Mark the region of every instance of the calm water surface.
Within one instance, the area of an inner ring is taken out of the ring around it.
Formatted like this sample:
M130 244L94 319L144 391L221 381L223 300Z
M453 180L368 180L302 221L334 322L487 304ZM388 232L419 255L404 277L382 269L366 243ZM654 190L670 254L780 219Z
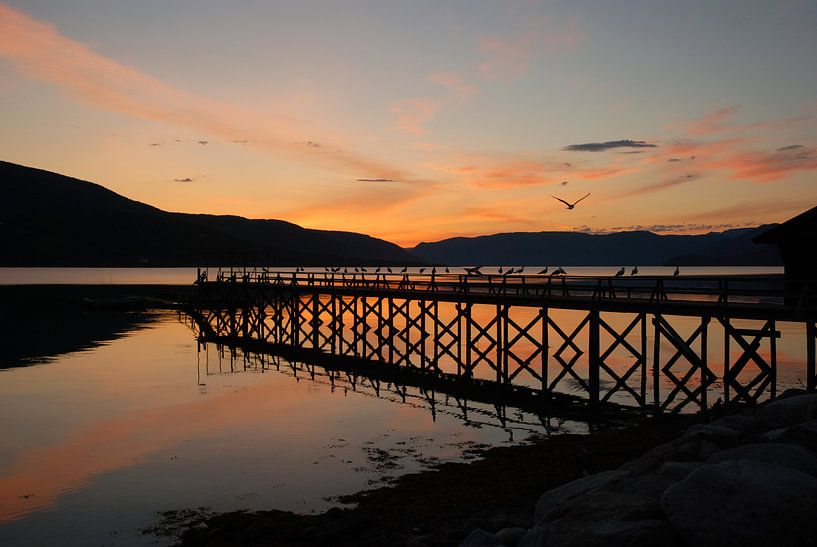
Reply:
M173 314L158 314L137 330L96 348L62 355L38 365L0 370L0 534L0 545L91 544L124 545L156 540L139 534L139 529L157 523L157 511L206 506L218 511L275 508L305 512L325 509L333 503L327 498L380 484L391 476L420 469L437 459L456 460L478 445L510 442L544 429L535 417L509 412L518 423L502 427L491 409L469 404L465 410L438 396L433 406L418 392L408 391L405 401L387 386L336 382L334 388L323 373L311 379L307 373L283 362L263 368L239 355L222 354L212 345L199 351L191 328Z

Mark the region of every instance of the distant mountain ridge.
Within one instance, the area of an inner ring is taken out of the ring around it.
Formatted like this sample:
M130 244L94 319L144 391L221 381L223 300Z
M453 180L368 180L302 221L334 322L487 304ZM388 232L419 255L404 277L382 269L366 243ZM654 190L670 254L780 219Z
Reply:
M241 217L167 212L146 204L126 198L97 184L38 169L0 161L0 187L3 197L0 203L0 266L194 266L209 260L213 263L226 260L231 256L236 261L245 255L249 261L263 256L275 265L378 264L415 264L420 260L395 244L363 234L309 229L282 220L254 220Z
M505 233L484 236L451 238L431 243L421 243L408 251L428 262L455 265L495 264L596 266L649 265L783 265L776 246L754 244L750 239L773 225L753 228L737 229L698 235L660 235L646 231L622 232L607 234L592 234L576 232L527 232Z

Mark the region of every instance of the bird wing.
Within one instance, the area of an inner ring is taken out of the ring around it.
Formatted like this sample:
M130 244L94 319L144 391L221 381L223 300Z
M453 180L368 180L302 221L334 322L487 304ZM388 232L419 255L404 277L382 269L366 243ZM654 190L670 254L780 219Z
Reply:
M573 205L575 206L577 204L581 201L590 196L590 193L587 193L587 194L575 202L574 203Z
M571 204L564 200L555 196L551 196L555 199L561 202L567 206L569 207Z

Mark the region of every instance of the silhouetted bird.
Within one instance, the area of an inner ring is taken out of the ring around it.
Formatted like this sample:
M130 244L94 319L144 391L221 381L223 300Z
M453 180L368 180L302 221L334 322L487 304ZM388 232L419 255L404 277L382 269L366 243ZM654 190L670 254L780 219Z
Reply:
M366 268L364 267L362 267L360 268L361 272L367 272Z
M446 273L450 273L449 267L446 267L445 270Z
M436 274L436 267L432 267L431 273L434 274Z
M503 268L501 265L498 269L498 273L501 274L503 274Z
M421 268L420 268L418 272L421 274L425 271L425 267Z
M538 272L538 273L542 275L547 274L549 267L545 267L545 268Z
M387 267L387 269L388 273L392 273L392 271L391 267Z
M379 273L381 268L379 267L378 266L375 270L375 273Z
M521 267L515 272L518 274L522 274L524 271L525 267Z
M554 271L550 274L551 276L564 275L566 274L566 271L561 267L558 268L558 269Z
M626 270L625 269L623 266L616 272L615 277L620 277L624 275Z
M675 270L673 274L674 278L675 277L679 276L679 266L676 266Z
M407 271L407 267L403 267L401 271L401 273L406 273Z
M555 196L551 196L555 199L556 199L566 205L567 210L571 210L574 209L577 204L581 201L587 198L590 194L591 193L587 193L587 194L578 200L572 203L570 203L562 199Z
M464 268L467 274L470 275L481 275L481 271L480 270L482 266L477 266L475 267L466 267Z
M636 265L632 270L630 274L631 275L637 275L638 273L638 268Z

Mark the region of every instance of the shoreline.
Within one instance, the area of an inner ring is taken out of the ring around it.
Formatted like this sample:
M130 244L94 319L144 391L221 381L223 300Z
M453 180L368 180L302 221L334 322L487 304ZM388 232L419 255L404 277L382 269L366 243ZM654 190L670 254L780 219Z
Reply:
M680 435L688 426L703 419L703 414L646 417L625 428L592 433L587 435L567 434L533 438L512 446L493 447L483 451L473 461L444 463L423 471L400 476L388 485L338 497L337 502L355 505L350 508L334 508L320 514L304 515L275 510L249 512L237 511L218 514L188 509L162 513L163 521L143 533L178 539L183 546L240 544L245 545L345 545L430 546L458 545L477 527L494 532L507 527L530 527L533 523L535 504L543 492L592 473L613 469Z

